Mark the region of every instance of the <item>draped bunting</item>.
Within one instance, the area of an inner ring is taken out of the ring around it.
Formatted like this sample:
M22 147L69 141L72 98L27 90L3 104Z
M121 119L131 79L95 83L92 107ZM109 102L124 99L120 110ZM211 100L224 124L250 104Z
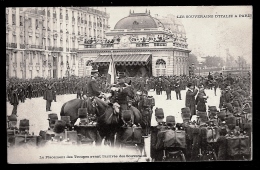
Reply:
M121 65L130 66L134 65L143 66L147 65L150 62L151 58L151 54L123 54L119 55L113 55L114 59L115 65ZM99 55L96 59L93 64L95 65L104 66L108 66L110 61L111 55Z

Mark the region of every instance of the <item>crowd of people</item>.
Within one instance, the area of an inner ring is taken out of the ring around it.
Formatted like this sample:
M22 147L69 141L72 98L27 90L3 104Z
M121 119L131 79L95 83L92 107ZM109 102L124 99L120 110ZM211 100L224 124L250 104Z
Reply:
M7 90L7 99L14 107L12 115L16 115L18 102L24 102L26 98L43 97L46 101L46 111L50 111L51 102L56 100L56 95L72 94L76 94L75 98L97 97L104 93L111 93L109 99L114 108L122 108L121 104L133 103L137 101L136 107L140 110L146 125L145 135L151 135L151 158L155 161L182 161L186 160L190 161L201 160L233 160L250 159L251 135L251 121L252 114L251 109L252 105L251 90L251 79L250 75L243 76L221 75L214 76L210 74L207 76L185 76L187 75L175 76L145 77L129 77L119 78L116 84L109 84L105 76L98 77L97 74L89 77L72 77L68 79L55 79L49 80L43 79L39 80L15 81L10 81ZM161 95L164 90L167 96L166 100L172 100L171 92L176 91L176 100L182 100L181 90L186 90L185 103L181 111L183 122L175 123L175 116L167 116L164 123L164 117L163 108L155 108L155 118L158 123L156 127L151 127L151 119L152 109L156 102L149 102L148 92L152 89L156 91L156 95ZM216 95L216 88L221 88L220 102L219 106L210 106L207 110L206 105L208 97L205 92L205 89L214 89ZM230 137L234 137L238 140L244 140L246 144L245 149L238 154L234 153L235 147L231 144L225 144L225 141L229 142ZM120 96L120 90L114 90L129 86L132 87L139 98L129 99L125 94ZM126 117L125 122L130 121L132 116L129 112L122 117ZM130 124L125 124L126 127L140 126L132 121ZM113 97L117 94L117 100L113 101ZM172 143L173 138L180 139Z

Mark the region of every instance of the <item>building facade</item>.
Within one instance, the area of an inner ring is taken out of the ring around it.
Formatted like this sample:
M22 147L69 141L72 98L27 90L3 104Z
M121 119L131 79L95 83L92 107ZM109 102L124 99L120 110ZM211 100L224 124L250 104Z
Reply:
M158 16L152 17L148 11L144 13L135 13L130 11L129 16L125 17L118 21L113 30L109 30L106 33L106 38L111 41L99 41L94 44L82 43L80 44L78 52L79 59L79 76L86 76L89 70L87 65L92 61L93 65L97 66L100 73L106 75L111 57L113 56L115 63L117 72L126 72L126 75L131 77L138 76L160 76L183 75L188 75L188 67L187 62L190 51L188 47L186 35L183 25L179 22L175 16L169 15L165 17L160 17Z
M87 7L58 7L14 8L6 8L6 78L13 77L28 79L36 77L44 77L61 78L70 75L78 75L78 63L79 58L77 52L80 43L89 38L103 38L106 32L109 28L108 24L109 16L106 12Z

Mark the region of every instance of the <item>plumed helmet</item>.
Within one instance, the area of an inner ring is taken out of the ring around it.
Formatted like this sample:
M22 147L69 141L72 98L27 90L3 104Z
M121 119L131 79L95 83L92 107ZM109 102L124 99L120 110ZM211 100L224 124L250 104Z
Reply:
M166 119L166 124L172 126L176 125L175 124L175 117L173 116L167 116Z
M54 126L54 132L56 133L60 133L64 132L66 126L66 122L62 120L57 120Z

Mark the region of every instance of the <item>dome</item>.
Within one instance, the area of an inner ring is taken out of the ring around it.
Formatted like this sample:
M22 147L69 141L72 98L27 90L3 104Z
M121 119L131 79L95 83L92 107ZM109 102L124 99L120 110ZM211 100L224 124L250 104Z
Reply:
M115 29L131 29L135 30L136 29L153 28L157 28L162 27L164 28L163 24L159 22L159 21L155 19L148 13L130 13L130 15L124 18L123 18L117 22L114 28Z

